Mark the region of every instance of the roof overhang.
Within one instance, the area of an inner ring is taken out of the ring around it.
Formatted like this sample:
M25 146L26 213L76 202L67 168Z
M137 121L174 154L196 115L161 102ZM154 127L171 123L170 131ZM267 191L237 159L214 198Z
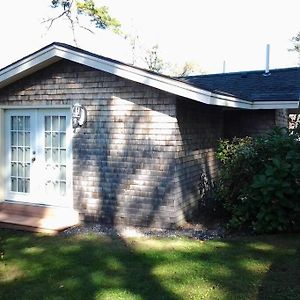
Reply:
M241 99L231 96L224 95L204 90L183 82L179 80L157 74L119 62L108 59L104 57L93 54L68 45L53 43L32 54L27 56L20 60L0 70L0 89L5 86L17 80L27 76L41 69L62 59L66 59L78 63L136 82L179 96L197 101L206 104L233 108L254 109L294 108L298 108L300 101L290 101L287 105L287 101L266 102L254 101L254 102Z
M278 101L253 101L252 108L253 110L262 109L292 109L299 108L299 101L295 100L296 101L286 100L280 100Z

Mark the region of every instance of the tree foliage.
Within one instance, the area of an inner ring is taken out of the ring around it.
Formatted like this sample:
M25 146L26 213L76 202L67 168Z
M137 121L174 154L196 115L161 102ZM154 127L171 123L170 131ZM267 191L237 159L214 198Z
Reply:
M183 77L188 76L192 74L200 75L205 73L197 62L188 60L189 61L185 61L183 64L177 65L179 64L171 64L169 68L170 69L169 74L176 77Z
M300 32L298 32L296 36L292 37L293 48L289 49L290 51L294 51L298 53L299 63L300 65Z
M299 52L300 52L300 32L298 32L298 34L292 38L292 41L294 45L293 44L293 48L292 50Z
M165 66L165 64L162 58L160 57L159 52L159 48L158 44L156 44L146 51L146 56L145 54L144 60L146 63L149 70L160 73L161 72L162 72Z
M120 26L121 26L118 20L110 16L108 9L108 7L104 6L100 7L96 7L94 1L92 0L87 0L83 1L77 1L76 4L78 13L81 14L85 15L89 17L91 22L94 23L97 28L106 29L112 29L112 31L116 33L120 33Z
M176 77L182 77L187 76L193 73L197 72L197 74L203 74L203 72L197 63L190 61L186 61L181 65L175 64L167 61L163 59L160 53L158 43L145 51L144 60L148 69L152 71L164 74L169 76Z
M52 8L60 11L58 15L52 18L47 19L44 22L49 24L48 31L52 26L55 21L61 18L66 18L70 25L73 33L73 38L76 45L77 45L76 34L76 27L80 27L92 32L89 28L81 25L80 20L80 16L84 16L89 18L90 22L95 25L96 28L105 29L109 29L118 34L122 32L120 30L121 24L117 19L112 17L109 13L108 7L104 6L97 7L93 0L85 0L81 1L77 0L51 0L51 6Z

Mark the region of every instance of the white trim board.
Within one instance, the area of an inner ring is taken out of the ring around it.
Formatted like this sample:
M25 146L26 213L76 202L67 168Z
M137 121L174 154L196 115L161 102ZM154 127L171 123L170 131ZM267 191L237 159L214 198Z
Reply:
M5 187L4 181L5 181L4 173L5 165L5 148L4 135L5 137L4 126L5 122L4 121L4 110L0 108L0 151L0 202L4 201Z
M261 109L285 109L298 108L299 106L299 101L287 101L281 100L283 101L254 101L252 105L252 109L254 110Z
M270 101L263 104L259 101L248 101L233 96L229 96L211 92L203 89L198 88L187 83L171 78L152 73L141 69L86 52L67 45L54 43L28 56L1 70L0 71L0 88L62 59L66 59L78 63L136 82L165 91L172 94L197 101L205 104L225 107L251 109L266 109L289 108L298 108L300 101L290 101L287 105L286 101Z
M62 104L63 105L57 104L54 105L50 104L48 105L31 105L33 106L27 105L22 105L22 107L15 105L0 105L0 109L5 109L3 110L12 109L55 109L66 108L71 110L72 109L72 105L68 105Z

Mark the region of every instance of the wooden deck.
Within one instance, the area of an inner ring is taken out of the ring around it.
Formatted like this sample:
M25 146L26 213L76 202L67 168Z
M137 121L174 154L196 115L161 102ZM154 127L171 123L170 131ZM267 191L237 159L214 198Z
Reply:
M50 234L55 234L65 229L79 224L79 217L78 212L73 209L68 208L52 207L43 206L19 203L7 202L2 202L0 205L0 228L10 228L28 231L39 232Z

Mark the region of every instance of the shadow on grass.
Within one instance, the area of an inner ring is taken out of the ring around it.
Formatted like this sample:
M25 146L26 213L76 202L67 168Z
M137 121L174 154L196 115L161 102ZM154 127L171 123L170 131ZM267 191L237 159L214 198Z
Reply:
M151 273L152 260L136 253L120 239L103 238L99 240L92 236L81 238L45 237L39 237L32 235L12 232L12 236L3 239L5 251L5 258L3 263L14 263L16 270L11 271L16 274L16 278L6 278L0 275L0 299L103 299L113 299L121 296L122 299L153 299L153 294L159 295L158 299L179 299L170 291L165 290Z
M270 297L279 291L272 288L274 283L283 280L275 267L277 262L285 261L286 271L299 269L299 259L293 259L295 249L299 247L299 237L295 239L283 240L270 239L262 241L242 239L230 241L217 241L203 242L190 240L170 239L135 240L89 235L74 237L48 237L12 231L0 230L1 246L4 252L4 258L0 263L0 299L149 299L257 299L266 299L265 295L270 293ZM268 268L271 264L272 266L268 274ZM285 288L289 288L288 283Z
M261 285L257 299L262 300L269 299L276 300L285 299L294 300L299 299L300 295L300 247L294 251L290 251L273 262L270 268Z

